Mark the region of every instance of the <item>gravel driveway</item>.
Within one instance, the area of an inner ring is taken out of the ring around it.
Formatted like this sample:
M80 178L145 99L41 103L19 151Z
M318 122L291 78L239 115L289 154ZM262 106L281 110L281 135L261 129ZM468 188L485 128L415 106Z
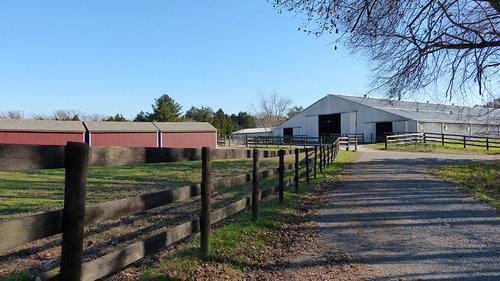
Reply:
M352 166L351 174L344 177L344 185L332 192L330 204L320 211L319 226L322 233L323 254L310 255L310 258L324 257L326 252L348 253L353 259L366 265L366 271L362 278L355 275L354 279L385 280L500 280L500 219L490 207L463 194L454 187L426 173L427 169L439 164L467 163L478 160L493 160L496 156L478 155L454 155L376 151L366 148L360 148L360 156ZM302 256L297 262L306 262Z

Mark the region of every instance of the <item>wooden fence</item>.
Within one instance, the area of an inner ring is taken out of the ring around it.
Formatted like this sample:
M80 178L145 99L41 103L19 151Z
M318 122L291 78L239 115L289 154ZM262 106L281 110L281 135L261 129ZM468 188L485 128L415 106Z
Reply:
M390 135L386 136L385 148L387 149L390 145L404 145L422 143L426 144L431 143L441 144L441 146L445 146L445 144L459 145L463 146L464 149L470 146L475 147L482 147L488 150L491 148L500 148L500 138L489 137L448 134L426 133L409 133L411 134Z
M0 144L0 170L42 169L49 168L65 168L65 192L63 209L3 222L0 222L0 251L57 234L62 233L60 274L49 279L54 280L94 280L119 271L124 267L140 259L200 231L202 251L208 252L209 230L211 225L247 208L253 206L253 219L258 218L258 201L278 191L280 203L283 203L284 188L292 184L292 180L285 180L284 171L293 169L292 165L284 165L284 155L295 155L295 190L298 191L298 182L304 175L308 184L311 171L316 178L318 167L321 173L335 159L340 148L340 139L333 143L312 148L306 146L302 149L271 151L255 149L226 149L132 148L90 147L86 144L69 142L66 146L45 146ZM103 166L166 162L194 161L202 160L202 183L198 184L101 203L85 205L87 173L88 166ZM122 217L168 204L189 199L200 195L201 210L200 217L180 224L165 231L93 260L83 263L82 259L84 226ZM211 160L240 158L254 158L253 172L222 179L213 179L211 175ZM214 211L210 209L210 198L213 191L244 184L253 180L253 191L237 201ZM279 166L265 171L259 171L259 158L279 157ZM278 183L273 189L259 190L259 180L269 177L279 173ZM305 153L305 159L299 163L298 153ZM300 167L305 164L306 170L300 174ZM312 169L309 164L313 160Z
M245 137L245 147L258 147L279 146L277 147L286 146L313 146L334 143L339 137L341 140L340 144L343 145L348 146L352 145L357 147L357 142L362 142L364 138L363 134L351 134L347 135L333 135L325 137L309 137L304 135L284 136L286 137L276 136L265 136Z
M389 144L390 145L403 145L416 143L423 142L424 140L424 134L422 133L412 133L410 134L406 134L390 135L386 136L385 149L388 149Z

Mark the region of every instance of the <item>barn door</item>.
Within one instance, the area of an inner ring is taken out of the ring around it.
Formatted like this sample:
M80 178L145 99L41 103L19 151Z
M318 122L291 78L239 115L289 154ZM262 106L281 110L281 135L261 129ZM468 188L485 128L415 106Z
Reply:
M376 123L376 142L385 142L385 135L388 133L392 133L393 131L393 126L392 122L380 122Z

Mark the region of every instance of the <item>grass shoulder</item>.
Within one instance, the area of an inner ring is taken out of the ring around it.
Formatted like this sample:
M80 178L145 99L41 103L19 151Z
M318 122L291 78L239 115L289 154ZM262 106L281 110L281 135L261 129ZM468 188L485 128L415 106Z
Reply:
M401 151L422 152L448 153L469 154L500 154L500 148L493 148L487 149L484 147L468 146L464 148L462 143L453 144L448 143L443 146L439 143L432 142L426 144L422 143L402 144L398 145L390 144L387 150ZM377 143L367 144L364 146L371 148L381 150L385 150L385 143Z
M488 161L484 162L462 165L443 165L435 169L436 173L443 179L454 184L459 188L472 194L476 197L486 201L492 203L496 210L500 211L500 161Z

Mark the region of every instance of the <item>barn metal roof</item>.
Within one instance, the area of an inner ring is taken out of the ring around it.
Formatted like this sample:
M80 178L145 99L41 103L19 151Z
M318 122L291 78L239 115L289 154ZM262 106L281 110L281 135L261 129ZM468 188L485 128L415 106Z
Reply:
M355 96L341 95L330 95L384 111L390 113L408 118L409 119L420 121L437 122L481 123L500 124L500 110L491 108L473 107L469 107L422 102L403 101Z
M246 129L242 129L235 132L233 134L248 134L265 133L272 133L273 129L274 128L248 128Z
M153 122L154 125L161 131L212 131L216 131L217 129L209 123L207 122Z
M111 132L112 131L118 131L147 132L156 132L159 130L150 122L115 122L107 121L109 122L103 121L85 121L84 123L90 132L107 131Z
M9 130L32 131L66 131L85 132L86 130L81 121L66 121L44 120L36 120L4 119L0 119L0 130Z

